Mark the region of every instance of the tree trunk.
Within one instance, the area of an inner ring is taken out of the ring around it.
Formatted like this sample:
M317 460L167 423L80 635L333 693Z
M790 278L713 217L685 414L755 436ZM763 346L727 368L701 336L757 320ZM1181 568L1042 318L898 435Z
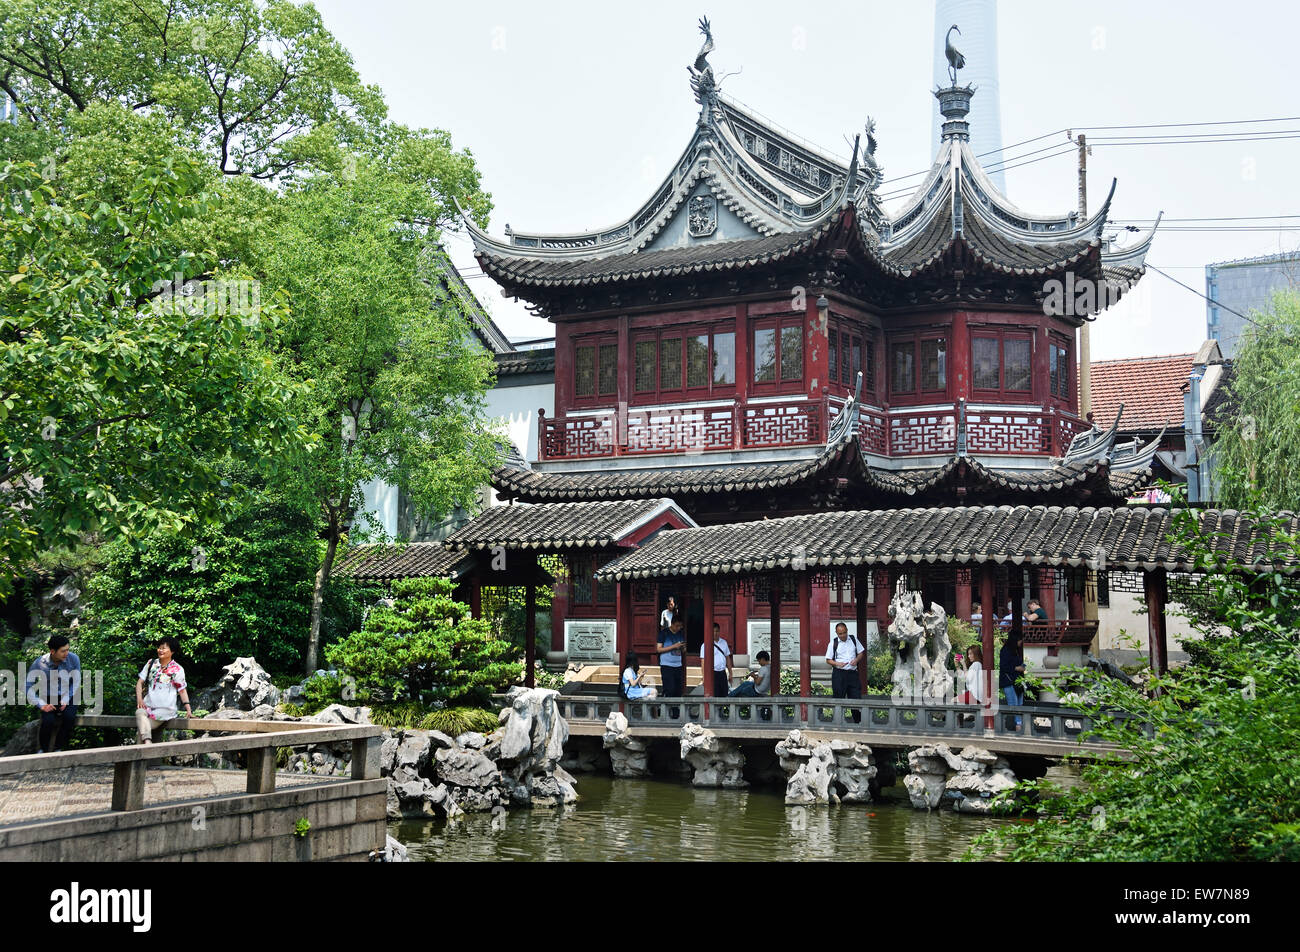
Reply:
M305 674L309 675L316 670L317 666L323 598L337 550L339 538L339 529L337 517L330 515L326 554L316 575L311 607L309 635L306 656Z

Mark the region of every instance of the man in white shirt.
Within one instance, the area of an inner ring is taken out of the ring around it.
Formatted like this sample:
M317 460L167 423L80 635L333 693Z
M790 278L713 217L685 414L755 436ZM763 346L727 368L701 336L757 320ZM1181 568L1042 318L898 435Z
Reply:
M732 653L726 640L722 637L719 623L713 623L713 675L714 679L713 696L718 697L725 697L729 694L731 678L731 661Z
M847 626L844 622L839 622L835 629L836 635L829 642L826 658L832 669L832 689L834 698L861 699L861 689L857 665L866 652L855 636L849 636ZM854 722L860 722L860 711L854 710L852 714Z

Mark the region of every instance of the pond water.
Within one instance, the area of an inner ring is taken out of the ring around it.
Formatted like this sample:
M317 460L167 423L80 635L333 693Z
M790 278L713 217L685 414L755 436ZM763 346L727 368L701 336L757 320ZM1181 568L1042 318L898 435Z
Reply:
M566 809L513 810L494 817L486 814L470 815L456 822L407 820L390 824L389 832L407 846L411 861L592 860L671 861L818 860L943 861L960 859L972 837L995 825L1014 821L936 811L914 811L900 787L887 789L888 802L827 807L785 807L780 789L721 790L697 789L678 781L617 779L603 775L578 775L579 803Z

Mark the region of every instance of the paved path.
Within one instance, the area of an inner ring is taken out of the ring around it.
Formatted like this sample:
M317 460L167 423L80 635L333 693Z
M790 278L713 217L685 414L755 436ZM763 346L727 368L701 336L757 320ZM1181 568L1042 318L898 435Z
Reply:
M0 827L36 821L110 812L114 769L110 766L81 766L0 776ZM245 793L247 773L241 769L226 770L160 766L149 766L146 777L145 804L149 806ZM308 774L277 772L276 788L308 786L349 780Z

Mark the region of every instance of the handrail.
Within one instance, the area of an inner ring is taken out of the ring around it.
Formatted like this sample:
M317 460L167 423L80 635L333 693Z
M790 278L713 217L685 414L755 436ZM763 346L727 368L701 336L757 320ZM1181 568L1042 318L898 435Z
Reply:
M164 722L162 728L204 731L247 731L239 735L57 752L0 758L0 776L70 767L109 764L114 765L113 811L143 810L146 765L174 757L247 750L247 793L254 794L274 792L277 748L346 741L352 742L351 780L374 780L380 776L379 756L380 738L385 728L377 725L336 725L246 720L211 720L179 718ZM91 726L135 729L135 717L99 715L80 719L82 725L93 719Z
M859 700L778 695L774 698L700 697L640 699L634 701L594 696L562 695L556 699L562 717L582 723L604 722L612 710L622 710L631 727L679 727L688 723L740 732L769 730L774 727L803 730L952 736L985 742L989 735L983 723L987 717L993 717L993 736L1043 741L1076 742L1092 727L1093 717L1071 708L1032 706L983 708L978 705L942 704L903 698L879 698ZM1118 749L1117 745L1094 741L1089 746ZM1144 725L1144 732L1151 735L1151 725Z

